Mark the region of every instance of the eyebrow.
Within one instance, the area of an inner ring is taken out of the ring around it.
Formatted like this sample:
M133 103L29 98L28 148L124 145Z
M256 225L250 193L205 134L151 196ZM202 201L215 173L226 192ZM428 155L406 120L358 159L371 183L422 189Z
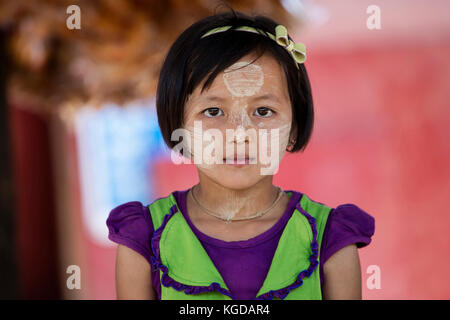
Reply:
M205 100L210 101L224 101L228 99L217 96L211 95L213 96L208 96L204 98Z
M279 98L275 95L268 93L270 94L265 94L252 98L251 100L255 101L264 100L272 100L278 102L280 102ZM225 101L228 99L218 96L212 95L204 98L205 100L210 101L218 101L220 102Z
M261 100L272 100L278 102L280 102L278 97L275 95L268 93L270 94L266 94L258 96L252 99L252 100L256 101Z

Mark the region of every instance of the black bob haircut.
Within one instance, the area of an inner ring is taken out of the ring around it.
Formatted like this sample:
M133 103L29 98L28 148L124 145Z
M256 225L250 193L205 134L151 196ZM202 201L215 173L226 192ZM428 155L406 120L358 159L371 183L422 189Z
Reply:
M156 96L156 102L158 121L163 138L170 150L179 142L170 140L172 133L175 129L184 127L184 107L188 97L201 82L206 78L201 92L208 88L220 72L248 54L255 52L258 58L267 51L280 63L287 80L292 113L291 139L296 140L289 152L293 153L305 149L312 133L314 119L313 104L309 79L304 64L299 64L297 69L294 60L288 51L267 36L243 31L232 31L234 27L245 26L254 27L273 34L278 23L267 17L259 15L252 17L232 9L231 12L216 14L204 18L194 23L181 34L173 44L169 50L160 72ZM214 28L228 25L233 26L229 30L200 38L208 31Z

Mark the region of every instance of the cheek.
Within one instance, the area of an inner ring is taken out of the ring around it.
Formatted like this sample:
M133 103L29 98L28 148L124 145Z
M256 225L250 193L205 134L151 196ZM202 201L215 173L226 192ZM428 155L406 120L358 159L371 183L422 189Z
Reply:
M198 106L193 106L186 110L185 109L184 116L184 121L185 127L193 127L195 123L195 121L197 121L201 120L201 108Z
M188 152L188 157L200 169L207 170L211 170L217 165L219 160L215 158L221 155L216 152L211 152L212 149L221 150L220 146L224 143L223 139L224 135L211 133L212 137L208 138L207 131L209 129L215 129L218 133L216 126L205 126L205 121L202 122L198 121L195 126L186 125L184 129L187 133L186 144L185 142L184 147Z
M291 122L284 124L279 127L279 133L280 145L283 145L288 143L290 133L291 129Z
M278 141L278 145L283 149L288 145L291 128L291 120L278 120L266 123L261 122L257 125L260 131L266 130L268 137L268 139L272 142Z

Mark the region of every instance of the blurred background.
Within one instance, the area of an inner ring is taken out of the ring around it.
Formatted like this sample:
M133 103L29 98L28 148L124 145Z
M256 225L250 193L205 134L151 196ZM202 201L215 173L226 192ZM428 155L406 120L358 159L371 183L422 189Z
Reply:
M194 165L174 165L160 135L155 109L155 91L162 60L173 41L185 28L202 17L227 10L225 3L247 14L265 14L287 26L292 39L306 44L308 52L306 66L310 76L315 104L316 122L311 142L304 153L286 155L273 182L285 189L295 189L307 194L313 199L333 207L345 203L355 203L375 218L376 229L370 245L360 250L363 299L450 299L449 255L450 243L448 202L450 193L450 149L448 125L450 118L450 2L418 0L270 0L237 1L188 0L148 1L139 0L57 1L2 0L0 4L0 243L0 297L8 299L115 299L114 269L116 244L107 239L106 219L111 209L125 202L136 200L146 204L173 191L186 189L199 181ZM67 282L72 264L81 269L81 289L68 289ZM367 287L372 265L380 270L380 288ZM76 23L72 4L80 9L79 29L68 28Z

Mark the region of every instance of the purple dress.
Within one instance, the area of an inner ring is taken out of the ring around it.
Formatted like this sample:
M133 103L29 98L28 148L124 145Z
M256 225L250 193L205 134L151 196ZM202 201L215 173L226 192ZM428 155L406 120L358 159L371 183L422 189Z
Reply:
M294 190L284 190L291 193L290 200L283 216L269 229L253 238L247 240L230 242L213 238L201 232L192 223L186 210L186 197L190 188L185 190L172 192L183 216L213 262L228 287L235 297L240 300L247 300L254 299L266 276L279 241L285 226L294 211L296 203L300 200L302 193ZM153 270L151 262L151 251L150 242L154 229L152 221L148 207L137 201L131 201L118 206L111 211L106 222L109 230L109 239L115 242L126 246L138 252L150 263L152 275L152 283L159 301L161 297L161 286L159 276L159 270ZM331 210L325 227L321 246L319 266L320 278L322 289L324 284L323 273L323 264L336 252L347 245L354 244L361 248L369 244L375 228L374 218L354 204L343 204Z

